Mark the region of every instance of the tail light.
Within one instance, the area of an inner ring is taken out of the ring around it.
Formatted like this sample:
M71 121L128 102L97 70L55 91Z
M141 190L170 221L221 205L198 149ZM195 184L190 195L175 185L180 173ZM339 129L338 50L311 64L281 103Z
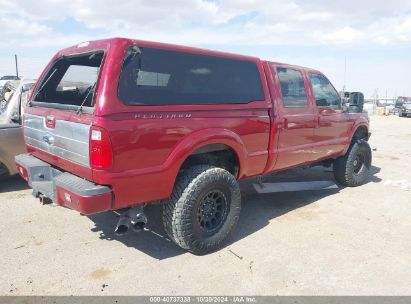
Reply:
M106 130L92 125L90 132L90 164L93 169L107 169L112 167L113 162L113 158L111 144L109 137Z

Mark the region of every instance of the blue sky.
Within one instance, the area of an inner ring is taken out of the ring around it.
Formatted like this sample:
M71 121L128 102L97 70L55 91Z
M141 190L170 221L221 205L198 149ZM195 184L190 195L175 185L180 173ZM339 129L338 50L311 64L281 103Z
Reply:
M370 97L378 90L380 96L411 95L411 5L411 1L390 0L385 2L366 0L360 2L351 0L339 1L314 0L308 1L223 0L219 1L199 0L125 0L114 3L108 0L70 1L53 0L23 1L0 0L0 35L3 45L0 50L0 75L14 73L14 54L18 54L20 74L32 78L37 77L55 52L62 48L84 41L117 36L182 44L251 55L271 60L312 67L323 71L339 90L344 86L344 62L346 57L347 70L345 83L347 90L360 90Z

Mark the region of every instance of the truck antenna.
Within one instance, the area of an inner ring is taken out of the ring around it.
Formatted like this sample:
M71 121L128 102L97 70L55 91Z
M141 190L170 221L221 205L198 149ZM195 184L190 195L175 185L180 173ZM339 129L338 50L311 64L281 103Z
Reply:
M347 59L345 55L344 60L344 78L343 91L345 94L346 86L346 79L347 63Z

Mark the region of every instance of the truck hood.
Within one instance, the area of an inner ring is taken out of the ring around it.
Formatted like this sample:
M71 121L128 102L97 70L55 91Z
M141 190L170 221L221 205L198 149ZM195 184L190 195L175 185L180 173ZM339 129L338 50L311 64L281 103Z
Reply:
M407 109L411 110L411 103L405 103L401 106L405 109Z

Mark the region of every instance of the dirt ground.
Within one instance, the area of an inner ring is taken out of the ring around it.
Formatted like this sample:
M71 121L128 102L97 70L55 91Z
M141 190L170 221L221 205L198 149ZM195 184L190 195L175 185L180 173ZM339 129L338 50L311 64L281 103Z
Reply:
M0 295L252 295L411 295L411 119L390 116L384 117L373 116L371 120L372 135L370 143L374 150L372 174L368 183L360 187L257 194L253 180L242 182L243 208L238 227L229 244L220 251L204 256L195 256L180 249L165 238L156 206L149 208L150 231L118 237L113 232L117 217L112 212L87 217L70 210L49 205L43 206L34 198L24 182L16 177L0 183ZM301 169L266 177L264 183L283 181L316 181L333 180L329 168L318 167L313 169Z

